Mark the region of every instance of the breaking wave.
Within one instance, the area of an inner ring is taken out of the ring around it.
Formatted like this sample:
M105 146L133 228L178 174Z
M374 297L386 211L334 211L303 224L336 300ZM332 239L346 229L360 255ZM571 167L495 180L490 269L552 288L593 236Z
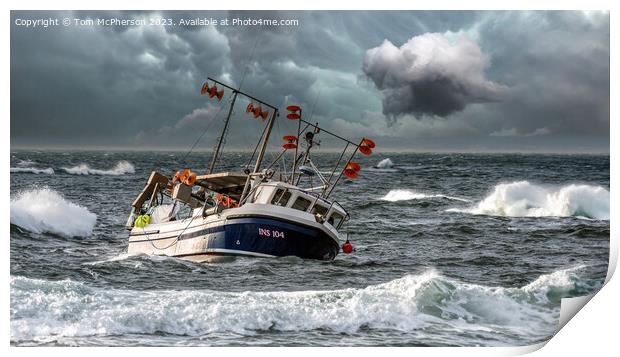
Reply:
M561 297L590 293L582 288L578 273L584 267L576 267L541 276L533 282L521 288L490 287L465 283L444 277L433 270L417 275L408 275L389 282L360 289L347 289L328 291L225 292L209 290L169 290L147 291L107 289L93 287L69 280L49 281L11 276L10 291L12 304L10 310L11 340L55 340L64 337L165 333L194 336L229 331L244 334L265 330L290 331L325 329L341 332L355 332L362 328L408 331L443 324L461 329L481 331L513 330L521 334L540 337L552 334L556 328Z
M11 173L23 173L44 174L50 174L50 175L55 173L53 169L54 168L46 168L44 169L32 167L11 167L10 170Z
M474 214L517 217L584 217L592 219L609 220L610 212L610 195L608 190L598 186L572 184L560 187L545 187L529 183L527 180L496 185L491 193L474 207L463 209L451 208L449 212L461 212Z
M376 168L382 169L391 168L395 165L394 164L389 157L385 159L380 161L376 166Z
M384 196L380 198L382 200L392 202L411 200L420 200L425 199L440 198L465 202L470 202L469 200L462 198L444 195L442 194L429 194L419 193L414 191L397 189L398 190L391 190Z
M94 169L86 164L82 164L68 168L63 166L63 170L69 174L78 175L108 175L117 176L127 174L131 174L135 173L135 167L129 162L124 160L118 162L113 168L108 170Z
M71 202L65 199L57 192L48 188L42 188L25 191L18 194L10 203L10 223L33 233L40 233L47 232L67 237L82 236L87 236L91 235L97 216L84 207Z
M24 160L19 160L16 165L16 167L10 167L10 173L22 173L43 174L54 174L53 168L41 168L33 167L37 164L34 161L28 159Z

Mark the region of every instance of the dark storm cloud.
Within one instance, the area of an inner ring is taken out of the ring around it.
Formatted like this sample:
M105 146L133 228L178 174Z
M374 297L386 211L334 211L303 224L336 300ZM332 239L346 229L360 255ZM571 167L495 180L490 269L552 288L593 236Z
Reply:
M41 31L11 26L11 109L13 142L32 145L45 144L85 145L96 144L148 145L156 143L160 145L184 145L189 137L176 123L196 110L208 108L208 101L197 95L197 90L207 75L223 79L235 85L243 84L243 88L276 105L282 105L287 101L313 108L314 120L325 121L338 116L354 121L374 98L373 89L358 85L357 78L364 49L380 38L397 36L402 31L440 30L449 24L455 28L474 19L473 14L418 12L416 18L406 14L361 12L170 11L162 12L116 11L78 11L74 12L12 12L11 18L69 17L74 18L127 18L171 17L176 20L207 17L222 18L239 18L298 19L301 25L292 27L88 27L60 27ZM163 131L167 136L157 135Z
M395 130L377 125L374 132L388 132L391 136L420 137L440 135L443 139L440 145L452 145L466 137L477 147L487 144L490 151L499 146L496 138L513 138L527 149L534 140L537 147L564 147L569 151L578 147L597 148L602 151L609 151L609 12L548 11L544 12L483 12L472 26L465 26L458 32L448 31L442 35L453 39L464 35L476 43L488 61L480 80L500 84L509 89L498 97L491 95L489 103L481 103L473 97L469 105L457 105L466 101L447 100L456 111L434 110L432 106L418 110L416 99L410 88L396 90L384 97L382 108L384 113L401 113L410 110L411 115L404 115L396 121ZM375 67L370 73L373 83L391 88L399 86L390 82L388 87L382 82L389 70L421 59L400 57L402 63L385 68ZM428 112L444 116L446 121L427 123L423 120ZM439 98L443 102L462 91L468 86L459 86ZM435 72L426 64L425 75ZM402 46L408 41L395 42L395 47ZM473 64L475 72L482 73ZM425 94L434 92L427 89ZM565 145L572 141L575 145Z
M493 64L489 73L495 80L511 87L511 94L501 104L491 109L489 115L503 118L496 130L514 130L519 135L529 135L538 130L545 130L551 135L580 136L600 136L601 142L609 142L610 71L609 64L609 13L590 13L566 11L533 13L523 12L499 13L491 20L481 23L479 27L481 48L491 56Z
M452 42L440 33L427 33L412 38L398 48L387 39L380 46L367 50L363 66L363 71L383 93L383 114L394 116L405 114L445 116L454 112L463 110L469 103L480 103L498 101L507 90L506 87L485 79L484 71L489 63L488 57L483 54L477 44L463 35Z
M106 28L79 27L53 28L39 31L15 27L11 30L11 93L12 137L30 144L47 143L77 145L115 143L131 144L131 138L142 130L158 127L181 117L201 102L195 91L202 81L202 73L220 73L224 70L228 50L226 38L208 27L201 31L202 39L211 52L188 40L167 32L163 27L148 27L135 27L119 32ZM24 13L33 18L47 16L84 18L93 14L71 13L38 13ZM13 12L12 18L25 14ZM126 19L135 15L125 14Z
M609 15L574 12L481 12L428 11L400 12L180 11L146 12L91 11L87 12L11 12L11 18L65 17L178 18L240 18L299 19L299 26L267 27L178 27L60 27L41 31L11 25L11 137L13 145L98 145L188 147L204 128L209 128L202 147L211 148L222 118L221 108L229 97L219 103L197 93L206 76L219 78L236 86L243 82L243 89L280 107L287 103L299 104L314 114L312 120L347 131L381 138L386 147L411 141L402 138L432 136L440 146L492 138L491 147L497 149L496 140L511 136L552 142L559 135L609 141ZM260 131L260 124L251 121L232 126L228 146ZM408 50L408 41L430 40L430 48L453 55L449 57ZM386 38L401 60L396 62L378 55L368 58L367 50L384 47ZM241 109L248 102L241 98L233 120L248 120ZM429 60L411 70L411 64L424 58ZM447 120L420 120L441 115ZM286 133L286 120L277 129Z

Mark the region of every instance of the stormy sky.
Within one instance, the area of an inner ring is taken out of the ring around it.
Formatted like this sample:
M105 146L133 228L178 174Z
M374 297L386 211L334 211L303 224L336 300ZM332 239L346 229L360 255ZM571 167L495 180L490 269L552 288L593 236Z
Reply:
M554 12L394 11L369 12L349 11L278 12L210 11L131 12L95 11L12 11L11 16L11 63L10 118L12 147L139 148L188 148L206 130L198 149L212 149L231 95L228 91L221 102L199 95L200 87L207 76L218 78L282 108L289 103L303 106L305 116L348 137L370 136L382 150L448 151L609 152L610 112L609 13L561 11ZM298 26L157 26L78 26L72 22L76 19L170 19L177 25L181 19L255 19L298 20ZM251 149L265 124L245 115L246 98L238 99L226 145L239 150ZM60 19L59 26L23 27L24 20ZM281 117L275 128L277 135L292 134L296 125ZM71 26L61 24L64 18L71 19Z

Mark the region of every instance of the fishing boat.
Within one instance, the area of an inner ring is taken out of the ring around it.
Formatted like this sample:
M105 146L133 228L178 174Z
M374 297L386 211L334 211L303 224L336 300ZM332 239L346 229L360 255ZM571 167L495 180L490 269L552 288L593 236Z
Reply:
M330 196L343 177L352 180L358 177L361 166L351 160L359 153L370 155L376 143L366 137L355 143L304 119L301 106L292 105L286 106L286 120L297 121L297 134L283 137L282 149L272 163L263 167L263 162L274 124L280 116L278 108L249 94L209 77L201 89L201 94L221 102L225 91L230 91L228 112L207 173L199 174L186 167L169 176L156 171L151 173L143 189L133 201L126 226L129 233L128 254L166 255L199 262L210 261L213 257L228 256L276 257L293 256L308 259L333 260L341 250L347 254L354 250L343 231L343 227L350 218L345 208ZM244 111L264 128L252 156L253 164L241 172L215 171L236 101L243 98L248 103ZM346 144L329 173L320 171L312 160L312 150L320 144L318 135L329 135ZM276 164L285 155L292 156L290 169L276 168Z

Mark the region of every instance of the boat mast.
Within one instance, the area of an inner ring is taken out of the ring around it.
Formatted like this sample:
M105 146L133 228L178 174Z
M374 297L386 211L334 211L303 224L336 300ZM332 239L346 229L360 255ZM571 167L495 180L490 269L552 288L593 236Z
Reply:
M255 174L259 172L264 156L272 129L276 119L278 115L278 110L272 107L273 111L269 121L267 125L267 128L263 137L253 172L248 175L242 194L240 198L240 203L244 199L247 193L252 176L252 174Z
M264 156L270 135L276 118L278 114L277 109L274 109L271 117L267 125L267 129L262 141L261 145L253 173L257 173L260 169L261 164Z
M234 88L213 78L209 77L206 79L227 88L233 91L233 96L229 110L222 133L220 136L209 171L210 175L213 172L226 132L232 113L235 102L238 94L240 94L273 110L273 114L268 125L269 125L268 132L265 138L268 140L275 117L277 111L276 107L256 98L253 96L240 90L240 88ZM262 155L259 155L260 159L261 160L257 160L257 164L256 167L260 167L264 153L264 148L261 147ZM266 146L266 139L263 144Z
M234 92L225 123L215 150L214 154L209 170L209 174L212 174L216 164L223 141L224 140L229 123L233 110L234 105L238 94L238 90L233 90Z
M295 174L297 163L298 150L299 148L300 143L300 139L299 137L301 133L301 120L298 119L297 140L297 144L295 148L295 153L294 158L292 161L291 182L292 185L295 179ZM302 115L302 109L300 106L299 111L299 115L300 119L301 119Z
M308 162L309 155L312 148L314 144L314 136L317 131L316 126L315 127L314 131L307 131L304 139L306 140L307 144L306 150L305 151L302 157L303 159L300 166L306 165ZM291 183L296 186L300 184L299 183L301 179L301 175L298 176L296 182L292 181ZM296 160L295 163L297 162Z

